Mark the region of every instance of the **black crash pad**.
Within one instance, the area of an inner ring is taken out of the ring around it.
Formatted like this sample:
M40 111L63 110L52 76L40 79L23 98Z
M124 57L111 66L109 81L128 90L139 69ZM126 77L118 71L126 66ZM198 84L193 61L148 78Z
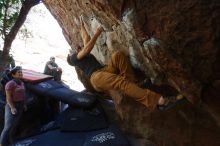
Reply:
M96 96L91 94L88 94L83 92L79 92L71 89L53 80L48 80L43 82L34 84L32 83L28 83L27 86L28 89L38 95L54 98L63 102L70 105L77 106L85 108L91 107L94 103L96 100Z

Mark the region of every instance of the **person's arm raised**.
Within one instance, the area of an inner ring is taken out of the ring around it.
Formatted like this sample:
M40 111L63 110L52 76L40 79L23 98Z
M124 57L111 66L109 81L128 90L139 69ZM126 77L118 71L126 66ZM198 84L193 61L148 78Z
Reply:
M98 27L90 41L85 45L87 46L83 46L85 47L79 51L77 55L77 59L79 60L83 58L91 52L98 38L103 30L103 27L99 26L101 27Z

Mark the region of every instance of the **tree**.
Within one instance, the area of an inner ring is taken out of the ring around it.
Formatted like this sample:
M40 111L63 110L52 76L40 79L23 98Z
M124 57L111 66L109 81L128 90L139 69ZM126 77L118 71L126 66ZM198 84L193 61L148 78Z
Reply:
M4 43L1 56L0 57L1 62L0 67L0 73L3 69L4 71L4 67L7 63L7 60L10 58L9 53L12 43L16 36L19 30L25 21L28 14L28 13L33 6L37 5L40 1L41 0L1 0L0 3L0 34L1 36L4 41Z

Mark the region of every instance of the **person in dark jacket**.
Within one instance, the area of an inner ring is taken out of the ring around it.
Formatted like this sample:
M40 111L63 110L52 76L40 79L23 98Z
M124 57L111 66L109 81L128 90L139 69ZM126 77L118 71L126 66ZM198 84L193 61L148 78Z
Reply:
M6 69L4 72L4 74L1 80L1 87L2 85L1 89L4 96L6 95L5 90L5 85L6 85L8 81L12 80L12 76L10 74L10 69Z

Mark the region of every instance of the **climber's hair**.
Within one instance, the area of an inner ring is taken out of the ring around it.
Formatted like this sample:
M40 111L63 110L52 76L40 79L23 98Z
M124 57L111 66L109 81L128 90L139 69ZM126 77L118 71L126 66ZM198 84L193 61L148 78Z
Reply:
M16 74L17 71L22 70L22 67L20 66L16 66L10 70L9 74L11 75L14 74L12 75Z

